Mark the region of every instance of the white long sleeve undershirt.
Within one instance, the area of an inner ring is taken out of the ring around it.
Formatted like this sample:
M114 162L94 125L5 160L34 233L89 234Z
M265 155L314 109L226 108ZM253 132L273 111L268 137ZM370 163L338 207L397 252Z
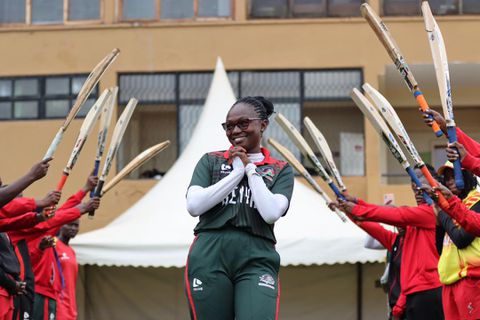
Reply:
M285 196L280 194L273 194L267 187L262 177L258 174L250 174L256 171L256 165L250 162L245 168L247 173L248 183L251 190L253 199L257 209L265 222L271 225L281 218L288 208L289 202Z
M240 182L244 176L245 172L245 168L240 158L236 157L232 162L233 169L230 174L213 185L205 188L194 185L189 187L186 198L187 202L187 210L191 216L198 217L222 201Z
M188 189L187 196L187 210L192 216L196 217L201 215L222 201L240 182L245 174L245 170L248 168L250 172L255 172L256 166L252 163L248 164L246 168L238 157L233 160L233 170L229 175L215 184L205 188L198 186L192 186ZM287 198L283 195L279 194L274 194L268 189L260 175L256 174L248 174L248 183L257 209L265 222L272 224L278 220L286 211L289 203ZM250 162L261 162L264 158L263 154L248 154Z

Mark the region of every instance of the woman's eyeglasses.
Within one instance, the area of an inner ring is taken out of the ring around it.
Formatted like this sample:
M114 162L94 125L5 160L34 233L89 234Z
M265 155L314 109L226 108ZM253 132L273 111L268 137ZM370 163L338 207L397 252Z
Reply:
M224 130L228 132L229 132L233 131L236 126L238 126L240 130L246 130L249 126L252 120L264 120L261 118L245 118L247 119L242 119L236 122L226 122L221 124Z

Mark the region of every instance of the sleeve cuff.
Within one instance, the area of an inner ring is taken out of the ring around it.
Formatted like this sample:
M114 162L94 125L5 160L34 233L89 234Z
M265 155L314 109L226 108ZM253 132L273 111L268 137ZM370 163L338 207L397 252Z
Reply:
M357 204L362 205L367 205L367 204L363 199L359 198L357 198Z
M360 216L361 214L361 206L360 204L356 204L353 208L351 214L355 216Z
M27 211L33 211L37 210L36 200L33 198L27 198L25 204L25 208L26 206L29 210Z
M474 166L477 159L471 155L471 154L467 152L464 158L461 162L462 166L463 167L468 170L471 171L470 168L471 170Z

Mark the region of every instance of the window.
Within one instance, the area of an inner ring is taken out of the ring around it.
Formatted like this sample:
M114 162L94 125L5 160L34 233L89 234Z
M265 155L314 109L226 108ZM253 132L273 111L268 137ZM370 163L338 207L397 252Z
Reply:
M66 116L75 101L76 96L87 77L86 75L68 76L30 77L0 78L0 120L21 119L43 119L62 118ZM89 99L85 103L80 110L78 116L82 117L86 115L98 96L98 86L92 92Z
M365 0L250 0L250 18L277 18L304 18L327 17L337 17L360 16L360 6Z
M0 23L25 23L25 1L13 0L0 0Z
M77 21L86 21L91 20L96 21L100 20L100 5L102 0L0 0L0 24L32 24L36 25L49 24L60 24Z
M297 128L302 128L302 118L308 115L324 132L330 144L339 168L349 175L364 175L363 116L350 100L349 93L353 87L359 88L363 80L361 69L344 69L346 70L232 71L228 75L236 97L263 95L274 103L276 112L284 114ZM119 169L143 149L166 139L171 141L172 145L155 159L132 177L152 176L159 172L166 172L186 146L199 119L208 91L212 77L211 72L184 72L180 73L136 74L120 74L119 79L120 108L124 107L132 95L140 99L140 105L133 116L132 124L128 128L118 163ZM286 146L300 159L300 153L273 118L268 129L265 133L264 140L273 137ZM279 157L275 150L271 150L274 156ZM354 162L355 166L348 162L349 158ZM304 136L309 139L308 134Z
M428 0L429 4L434 15L448 15L471 14L480 14L480 1L476 0ZM403 15L409 16L416 15L421 15L421 0L383 0L383 11L384 15L396 16Z
M123 20L190 20L198 18L227 18L232 16L232 0L121 0L122 4L121 16Z

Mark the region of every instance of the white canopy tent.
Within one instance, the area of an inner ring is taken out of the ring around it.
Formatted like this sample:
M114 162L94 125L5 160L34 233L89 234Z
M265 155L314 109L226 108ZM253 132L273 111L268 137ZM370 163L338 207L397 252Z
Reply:
M94 279L102 273L102 266L108 266L120 273L117 278L119 283L125 280L121 274L124 267L125 272L135 274L136 267L164 267L184 267L189 246L193 238L193 229L198 220L191 217L186 210L185 195L191 176L197 162L206 151L228 149L228 141L220 125L235 100L233 92L221 60L218 59L212 82L204 109L189 143L175 164L167 173L145 196L109 225L101 229L79 235L72 243L76 251L79 264L96 266L87 268L98 275L88 275L88 279ZM369 250L363 248L365 234L351 223L344 223L330 211L323 200L309 188L296 180L293 196L288 214L276 223L275 231L278 242L277 246L283 266L294 265L314 265L377 262L384 260L385 255L383 251ZM97 304L89 314L88 318L112 318L113 313L102 313L104 309ZM172 313L164 319L184 319L180 315ZM88 294L92 291L102 291L85 282L84 286L89 287ZM116 303L128 305L123 295ZM147 269L139 268L138 275L143 274ZM118 287L108 291L119 291ZM131 285L135 280L128 278ZM145 309L136 305L137 309ZM113 318L118 318L121 312ZM341 312L345 306L339 308Z

